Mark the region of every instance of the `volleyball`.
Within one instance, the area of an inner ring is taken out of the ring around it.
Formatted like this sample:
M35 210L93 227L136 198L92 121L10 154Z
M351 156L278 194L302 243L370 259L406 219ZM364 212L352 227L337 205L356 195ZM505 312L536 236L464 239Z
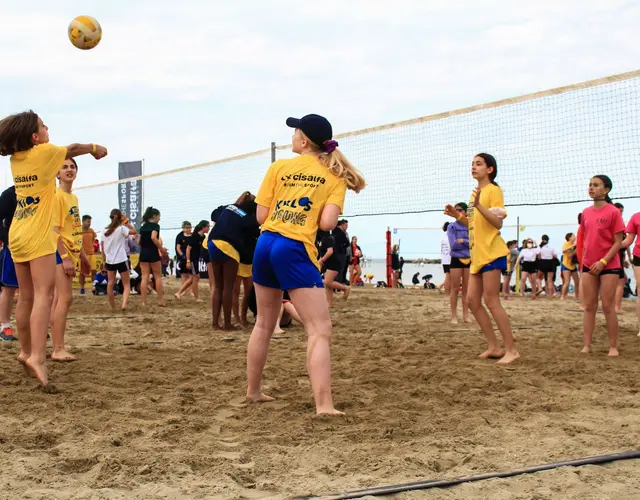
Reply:
M77 48L83 50L87 50L95 48L101 40L102 34L102 29L97 20L89 16L78 16L71 21L68 30L69 41Z

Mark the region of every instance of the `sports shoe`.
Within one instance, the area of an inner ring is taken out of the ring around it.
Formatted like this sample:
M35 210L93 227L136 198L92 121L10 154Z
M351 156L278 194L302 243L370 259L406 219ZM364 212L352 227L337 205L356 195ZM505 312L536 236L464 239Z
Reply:
M17 341L17 339L14 335L14 334L13 330L9 327L5 327L7 328L3 328L0 332L0 340L7 342L10 342Z
M85 289L80 289L80 295L85 295Z

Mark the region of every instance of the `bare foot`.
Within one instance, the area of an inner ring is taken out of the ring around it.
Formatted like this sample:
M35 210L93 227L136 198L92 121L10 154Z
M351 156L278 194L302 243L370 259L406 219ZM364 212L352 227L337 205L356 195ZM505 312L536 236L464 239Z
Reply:
M351 291L351 287L348 287L344 292L344 296L345 300L348 299L349 295Z
M615 310L617 314L621 314L625 312L624 311L622 308L616 308L616 310Z
M339 411L334 408L333 408L325 410L326 409L317 409L316 411L316 415L319 416L343 416L346 414L343 412Z
M617 348L610 348L608 355L610 357L615 357L619 356L619 352Z
M637 336L640 337L640 331Z
M181 299L181 294L180 296L177 292L175 295L174 293L174 297L179 300Z
M451 321L452 324L458 324L458 319L456 318L452 318Z
M70 362L77 361L77 357L67 351L63 349L59 351L54 351L51 356L51 360L55 362Z
M465 320L464 318L464 323L470 324L473 323L473 320L469 319L471 318L466 318Z
M27 366L26 361L29 358L30 354L26 354L22 352L18 355L17 359L22 366L26 375L31 377L32 373Z
M158 307L162 307L162 308L166 307L166 304L163 302L158 302Z
M591 352L591 347L589 346L584 346L584 347L581 352L583 354L590 354Z
M238 331L242 329L238 326L234 325L225 325L223 329L225 331Z
M246 399L251 402L258 403L270 402L275 401L275 398L266 395L262 393L261 393L257 395L251 395L247 394Z
M515 352L507 352L504 357L503 357L496 363L502 365L509 364L515 361L521 357L517 351Z
M48 385L48 375L46 366L44 362L39 362L35 361L31 356L25 362L25 366L29 369L38 380L43 387Z
M483 353L479 355L479 358L486 359L500 359L506 354L500 349L489 349Z
M282 329L278 327L278 328L275 329L273 333L276 335L279 335L285 333Z

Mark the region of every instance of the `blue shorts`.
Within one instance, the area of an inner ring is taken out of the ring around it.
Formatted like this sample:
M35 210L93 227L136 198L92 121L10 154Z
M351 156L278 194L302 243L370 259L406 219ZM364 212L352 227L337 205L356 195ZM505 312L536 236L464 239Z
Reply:
M561 272L568 271L572 273L577 272L578 272L578 268L577 267L572 270L568 268L563 264L561 264Z
M8 248L5 246L0 253L0 282L3 286L17 288L18 284L17 277L15 269L15 265L10 252Z
M208 243L208 249L209 257L211 262L225 262L231 258L219 249L213 242L211 239Z
M261 234L258 240L253 259L253 282L262 286L284 290L292 290L302 288L323 288L324 284L317 266L311 261L303 243L283 236L278 233L265 231Z
M56 265L59 265L63 263L63 262L58 251L56 251Z
M495 270L505 271L507 268L507 256L496 259L483 267L482 267L479 273L480 274Z

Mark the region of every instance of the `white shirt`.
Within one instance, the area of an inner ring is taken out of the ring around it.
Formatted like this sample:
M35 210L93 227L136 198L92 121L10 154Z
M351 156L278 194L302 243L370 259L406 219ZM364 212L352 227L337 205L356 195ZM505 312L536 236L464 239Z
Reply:
M543 247L539 248L539 252L541 259L545 260L549 260L553 259L556 254L555 250L548 244Z
M105 235L106 231L102 231L101 239L103 243L105 256L106 256L106 263L113 265L128 261L127 260L126 246L127 244L126 240L130 232L128 226L120 226L115 229L113 233L108 236Z
M451 265L450 247L449 243L448 238L443 238L441 241L441 261L442 265Z
M520 255L521 261L526 262L533 262L537 260L537 258L540 249L536 248L523 248L521 251Z

